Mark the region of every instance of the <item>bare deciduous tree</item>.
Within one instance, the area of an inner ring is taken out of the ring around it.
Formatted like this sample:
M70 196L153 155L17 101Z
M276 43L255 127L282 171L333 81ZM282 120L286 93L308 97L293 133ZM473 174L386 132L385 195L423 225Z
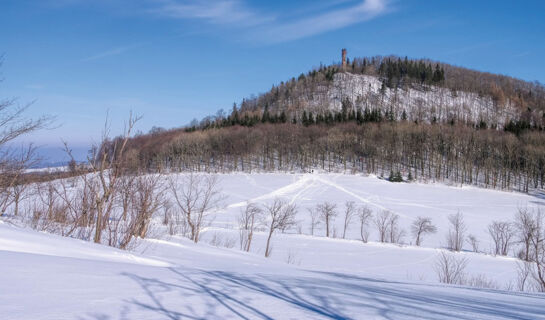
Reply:
M413 235L415 238L415 242L416 246L420 246L422 241L423 236L426 234L430 234L435 233L437 232L437 228L432 223L431 218L427 217L417 217L414 221L411 226L411 231Z
M535 228L533 234L531 238L532 244L532 248L534 267L532 274L536 284L536 289L541 292L545 292L545 221L545 217L543 213L538 210L534 217Z
M479 242L477 238L474 235L470 234L469 236L468 234L467 240L466 240L471 247L473 252L477 253L479 250Z
M295 204L290 204L277 198L270 204L265 207L270 219L269 223L269 231L266 244L265 257L269 257L271 253L271 249L270 242L273 234L276 230L288 228L296 224L295 217L297 209Z
M488 231L495 245L494 252L497 255L507 255L510 247L512 243L512 239L514 236L514 231L511 223L509 222L493 221L488 227Z
M452 284L463 284L464 279L465 275L465 269L468 262L467 258L463 257L457 258L454 254L443 252L441 252L437 257L435 261L434 268L436 272L438 279L441 283Z
M344 221L342 238L345 239L346 237L346 232L356 212L356 207L354 202L352 201L347 201L345 204Z
M467 232L467 228L465 224L463 215L460 211L455 214L448 215L448 219L450 224L450 228L447 235L447 246L450 250L457 251L461 251L463 246L465 235L466 230Z
M92 198L89 200L92 204L95 218L95 226L94 243L101 243L102 239L102 235L105 230L110 229L109 223L115 221L112 217L115 205L117 200L120 187L120 181L125 173L126 169L124 164L126 147L135 125L141 118L131 113L122 136L111 141L109 137L110 129L108 120L106 120L100 145L93 148L88 159L88 165L91 175L84 174L80 176L86 192L86 196ZM74 160L71 151L65 142L65 149L68 155Z
M10 204L16 201L18 206L19 199L16 197L22 193L17 193L16 186L21 183L20 178L35 160L35 149L32 145L16 150L9 146L9 143L20 137L49 125L53 119L52 117L44 116L37 119L26 118L25 113L28 109L30 105L18 106L15 99L4 99L0 101L0 205L0 216L4 215L6 210ZM2 62L2 58L0 55L0 66Z
M518 242L523 246L523 250L519 256L519 257L525 261L530 261L531 257L532 237L536 230L535 221L532 214L529 210L525 208L526 209L519 209L515 217L515 221L514 225Z
M240 230L240 244L241 250L248 252L250 251L252 241L254 232L257 226L262 222L262 218L263 210L257 205L253 203L248 203L245 209L241 213L238 219L239 226Z
M367 243L369 238L369 232L368 227L370 222L372 218L372 212L370 208L366 206L361 206L358 211L358 215L360 223L360 234L361 238L364 243Z
M377 228L377 229L379 236L379 241L382 243L387 242L389 234L389 227L391 219L392 214L393 213L387 210L383 210L376 216L374 222Z
M217 175L200 175L191 173L186 175L177 175L170 177L169 181L170 191L174 198L176 207L181 213L190 230L190 239L197 243L199 240L200 233L205 224L209 222L204 219L213 214L219 207L223 199L219 189L219 181Z
M532 266L530 262L524 261L522 262L517 262L517 289L520 291L524 291L528 290L528 282L530 279L532 271Z
M405 234L404 230L400 228L399 223L399 215L392 213L388 222L388 232L390 240L390 243L401 243L403 238Z
M311 221L310 222L310 234L313 236L316 229L320 224L320 213L316 210L311 209L313 208L309 208L308 210Z
M324 203L317 205L316 210L320 215L321 220L324 222L326 229L326 237L330 237L330 227L334 220L337 215L336 208L336 204L331 203L327 202L324 202Z

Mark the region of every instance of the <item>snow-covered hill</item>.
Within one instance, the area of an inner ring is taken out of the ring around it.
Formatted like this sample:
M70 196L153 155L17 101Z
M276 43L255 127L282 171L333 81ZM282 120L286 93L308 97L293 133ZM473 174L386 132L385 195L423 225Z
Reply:
M480 239L482 251L489 251L490 243L486 228L492 220L511 220L518 208L542 206L545 202L541 197L481 189L430 184L395 184L373 177L333 174L231 174L219 175L225 196L225 209L218 213L198 245L184 238L156 232L154 237L142 241L134 252L122 251L81 241L23 229L0 222L0 318L5 319L545 319L545 295L444 285L438 282L433 265L443 246L448 228L447 215L459 211L464 214L469 232ZM400 215L400 226L407 230L415 216L430 216L438 228L438 233L425 238L423 247L412 246L409 233L404 240L407 245L378 244L376 231L371 227L370 242L364 245L359 239L359 228L356 221L350 225L345 239L324 238L324 228L318 228L313 236L309 236L309 215L306 209L324 201L337 203L339 214L335 222L337 236L341 229L344 204L348 200L370 207L375 214L387 209ZM273 252L269 259L263 257L265 233L256 234L250 254L238 250L238 232L236 218L248 200L263 206L277 197L281 197L297 205L299 227L273 237ZM455 255L468 259L467 276L482 276L504 289L516 280L516 259L466 251Z
M322 86L315 88L311 95L305 95L297 103L304 106L311 111L322 113L329 109L337 111L341 110L342 102L347 98L355 108L366 109L378 108L383 112L394 112L396 119L401 119L404 110L409 120L429 123L433 121L446 122L452 119L463 122L478 123L482 120L489 125L495 125L501 127L510 119L518 119L519 112L509 100L502 105L496 104L490 96L482 96L475 93L460 91L455 92L449 89L433 86L418 88L414 87L395 89L385 87L382 93L382 81L377 76L359 75L345 72L335 74L332 83L327 86Z

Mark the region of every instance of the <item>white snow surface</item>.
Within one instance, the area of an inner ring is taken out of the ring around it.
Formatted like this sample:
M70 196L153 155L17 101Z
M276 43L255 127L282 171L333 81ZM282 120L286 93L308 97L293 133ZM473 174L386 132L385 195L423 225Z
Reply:
M307 106L310 111L323 112L330 108L340 112L343 99L349 99L353 105L359 108L379 108L383 112L393 112L398 120L405 110L409 120L423 122L432 122L434 117L439 121L448 121L453 118L462 121L477 123L482 119L490 125L494 124L501 128L510 119L515 117L520 113L510 100L501 105L496 105L491 96L481 96L475 93L460 91L454 92L449 89L433 86L428 86L427 90L411 88L401 89L385 88L384 94L381 92L382 82L378 77L374 76L343 72L335 74L332 84L315 88L312 95L299 98L298 104Z
M297 174L272 173L268 174L220 174L222 189L226 196L224 209L218 213L198 245L180 236L159 236L142 241L134 252L123 251L78 240L37 232L0 222L0 319L545 319L545 295L439 284L432 265L442 248L448 227L447 216L458 211L464 214L468 228L481 242L482 251L489 251L490 247L486 227L493 220L511 220L519 207L535 208L545 203L539 196L436 184L392 183L373 177L337 174ZM309 216L306 209L324 201L337 203L339 214L335 222L338 236L341 232L344 202L349 200L368 205L376 213L387 208L400 215L402 228L408 231L410 223L416 216L430 216L438 228L438 233L425 238L423 247L412 247L409 233L405 238L405 245L375 243L377 236L372 230L369 244L359 242L359 227L354 220L345 239L324 238L324 228L319 228L314 236L309 235ZM255 236L250 254L238 250L237 216L248 200L262 205L281 197L297 204L302 235L295 230L274 235L272 257L263 258L266 233L260 232ZM457 254L468 259L467 275L483 275L502 288L516 279L516 259L465 251ZM208 244L214 238L237 243L233 248L216 247Z

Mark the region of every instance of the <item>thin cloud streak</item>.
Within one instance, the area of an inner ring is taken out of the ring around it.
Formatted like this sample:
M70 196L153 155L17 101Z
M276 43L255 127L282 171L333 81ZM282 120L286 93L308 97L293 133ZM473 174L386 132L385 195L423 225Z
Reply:
M198 0L188 1L162 0L162 5L158 8L149 11L162 16L173 18L188 19L200 19L215 24L242 26L253 26L273 21L274 17L265 15L249 8L239 0Z
M262 13L252 9L240 0L186 0L182 1L172 0L159 0L157 7L149 11L153 14L174 19L191 19L202 20L208 23L239 28L246 28L246 34L248 39L259 42L272 43L291 41L343 28L372 19L388 11L390 0L361 0L356 2L347 0L338 1L337 4L344 4L352 2L353 6L335 9L302 17L294 17L290 20L283 21L281 16L276 16Z
M113 48L103 52L88 57L81 60L83 62L87 62L99 60L108 57L119 55L124 53L130 50L140 47L144 45L144 43L140 43L132 45L126 46Z
M388 3L384 0L366 0L357 5L343 9L339 9L302 19L298 21L265 27L261 34L266 42L282 42L300 39L330 31L340 29L348 26L366 21L386 12Z

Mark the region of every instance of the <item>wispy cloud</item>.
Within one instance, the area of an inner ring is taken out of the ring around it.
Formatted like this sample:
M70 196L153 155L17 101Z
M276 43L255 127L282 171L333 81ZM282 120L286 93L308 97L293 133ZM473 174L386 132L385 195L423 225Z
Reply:
M143 43L139 43L131 45L116 47L107 50L93 55L85 58L80 61L85 62L93 61L101 59L112 56L118 55L124 53L128 51L142 46L146 44Z
M385 12L387 8L385 0L365 0L349 7L333 10L297 20L264 27L261 34L266 42L280 42L294 40L311 36L334 30L343 28L372 19Z
M301 8L296 15L284 13L273 14L260 11L251 7L245 2L241 0L155 0L155 6L148 12L164 17L179 19L190 19L201 20L207 23L238 28L246 28L246 35L253 40L269 43L282 42L299 39L346 27L372 19L387 12L389 8L390 0L338 0L322 8L326 9L317 12L315 7ZM305 12L313 12L306 15Z
M150 9L150 12L163 16L172 18L193 19L201 19L207 22L216 24L248 26L261 24L275 20L272 16L268 16L255 10L250 8L246 4L239 0L195 0L189 1L161 0L157 8Z

